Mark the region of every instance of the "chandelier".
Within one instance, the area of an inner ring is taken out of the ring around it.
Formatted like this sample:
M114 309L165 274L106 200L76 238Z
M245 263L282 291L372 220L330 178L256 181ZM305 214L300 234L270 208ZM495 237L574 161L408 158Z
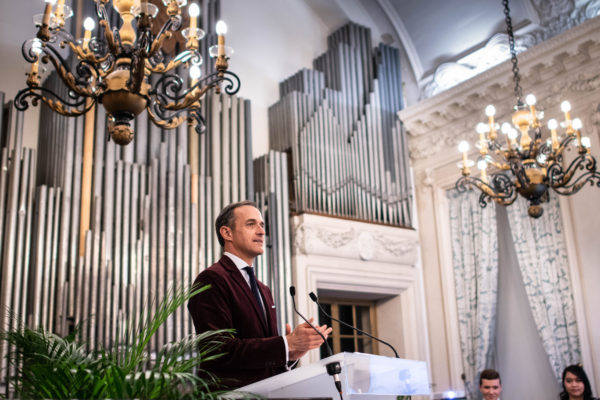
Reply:
M122 145L128 144L135 136L130 122L145 109L150 119L159 127L171 130L186 121L200 133L204 130L205 124L201 112L201 97L211 89L233 95L239 90L240 82L236 75L228 70L228 60L233 50L225 45L226 24L220 20L216 26L218 42L209 48L209 55L215 59L215 71L202 79L200 67L203 58L198 50L200 41L206 33L198 27L199 6L193 2L187 7L190 18L189 27L180 31L186 40L184 51L168 58L163 50L163 43L182 28L181 9L187 5L187 0L163 0L167 19L155 35L152 28L159 10L157 6L145 0L112 0L112 6L122 21L120 29L110 26L108 8L110 0L94 0L98 24L98 36L91 36L96 24L93 18L84 20L84 36L79 41L64 29L65 21L73 15L72 9L62 0L45 0L45 13L34 16L34 23L38 29L37 36L24 42L22 48L23 57L32 65L26 79L27 87L18 92L15 98L15 107L22 111L42 101L54 111L65 116L78 116L86 113L96 104L102 104L108 117L108 133L115 142ZM67 94L62 96L40 85L40 63L51 63L66 89ZM60 53L65 47L71 50L75 61L71 64ZM185 86L185 70L189 71L189 87Z
M536 99L534 95L528 95L523 104L519 70L508 0L503 0L505 19L511 56L515 95L517 99L511 123L506 122L499 125L494 118L496 111L493 105L488 105L485 110L488 121L477 125L479 155L477 166L480 171L480 177L473 177L470 170L476 163L468 159L469 143L465 141L460 142L458 151L462 153L462 161L458 165L463 174L456 183L457 191L462 192L474 186L482 192L479 198L479 203L482 208L491 200L503 205L510 205L516 200L519 194L529 201L528 213L530 217L539 218L543 213L542 202L548 201L550 188L560 195L571 195L578 192L587 183L600 187L600 175L596 170L596 160L590 153L591 143L589 137L581 137L582 124L580 119L570 117L571 105L566 100L560 104L565 119L559 123L553 118L546 123L551 134L542 139L542 126L543 112L536 110ZM558 130L559 126L564 129L560 136ZM573 152L572 156L565 157L567 152ZM491 173L486 172L491 165Z

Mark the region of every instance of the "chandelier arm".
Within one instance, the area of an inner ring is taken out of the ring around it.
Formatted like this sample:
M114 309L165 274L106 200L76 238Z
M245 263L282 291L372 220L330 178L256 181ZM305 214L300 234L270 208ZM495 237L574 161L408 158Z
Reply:
M563 195L571 195L576 193L587 184L589 183L593 186L594 185L600 188L600 174L596 171L589 171L579 176L572 182L570 184L559 187L552 187L558 194Z
M162 62L158 64L153 65L150 60L146 60L145 67L150 71L154 73L165 73L170 71L191 60L192 64L199 64L202 59L201 55L195 50L184 50L171 60L169 62L166 66Z
M155 95L161 108L168 110L180 110L190 106L194 103L209 90L215 87L222 82L226 83L224 90L226 94L232 95L238 92L240 85L239 78L235 74L228 71L220 71L211 74L186 90L182 91L181 95L178 94L181 90L183 86L183 80L179 76L174 74L164 75L156 84L150 93L151 95Z
M201 116L201 111L200 107L192 107L188 112L188 122L195 125L195 130L197 134L201 134L205 132L206 123L202 115Z
M458 192L462 193L469 189L471 185L477 187L482 193L479 199L479 205L483 208L487 205L489 200L492 200L502 205L510 205L517 199L517 192L513 183L503 174L496 174L492 176L492 185L489 184L478 178L467 176L463 176L457 180L455 187Z
M223 71L217 72L217 74L221 74L221 81L225 84L223 88L224 92L228 95L235 95L239 91L240 87L240 80L238 76L234 73L227 70Z
M146 108L149 116L152 121L158 126L167 129L172 129L179 126L188 119L185 115L180 115L186 110L181 110L170 116L166 116L160 108L156 103L152 106L155 107L157 112L153 112L151 105Z
M110 56L110 53L107 53L100 57L96 57L96 55L92 52L86 52L81 45L77 45L75 42L66 41L62 43L71 49L76 55L80 60L85 60L91 63L96 64L100 64L108 60Z
M130 72L130 76L127 82L127 86L131 93L139 93L145 74L145 59L143 55L141 50L137 50L131 57Z
M576 136L574 135L567 135L560 143L558 148L556 152L555 152L557 160L559 157L562 158L562 154L566 149L569 144L575 140L576 140Z
M560 162L555 162L549 166L547 173L549 184L555 190L561 187L568 187L571 180L577 171L585 169L590 173L596 174L596 161L594 157L588 156L588 154L579 154L569 165L565 170Z
M109 22L105 20L100 20L99 25L103 27L104 35L111 54L118 54L120 45L119 44L118 35L115 35L111 27Z
M153 66L149 60L146 60L145 65L146 69L153 73L165 73L170 71L174 69L183 64L183 61L174 59L169 61L169 62L166 66L162 62L154 66Z
M496 160L491 156L484 158L487 163L490 164L496 168L500 170L505 171L510 170L510 166L508 163L500 162Z
M171 31L174 32L180 29L181 25L181 15L172 15L163 25L160 30L152 44L148 56L150 57L154 56L157 51L162 47L164 40L170 38L172 35Z
M55 28L54 33L55 34L51 36L51 39L47 42L54 43L58 43L59 39L59 37L63 37L60 45L61 48L65 48L62 42L75 42L76 40L71 33L62 28Z
M96 12L98 16L99 20L98 24L103 27L104 35L111 53L114 54L118 54L120 45L113 34L113 30L110 24L108 14L106 8L107 0L94 0L96 3Z
M503 152L504 151L501 145L495 140L488 140L488 147L491 151L492 150L499 152Z
M205 93L216 86L216 84L212 84L198 89L195 91L191 91L186 94L181 102L168 102L162 103L161 101L157 101L157 105L158 104L165 110L174 111L178 110L182 110L188 108L198 101Z
M43 47L44 54L41 58L43 63L50 61L61 79L76 96L70 93L70 97L75 98L79 96L92 97L95 95L93 89L100 73L95 65L84 60L80 61L75 68L77 76L71 72L66 62L52 46L47 45Z
M32 105L37 106L40 100L49 106L54 111L66 116L77 116L85 114L92 107L95 102L95 99L86 105L87 98L83 98L76 102L70 102L62 98L56 93L49 89L41 87L35 88L25 88L19 91L15 97L14 104L16 109L20 111L25 111L29 106L29 98ZM49 94L52 98L45 96L44 93ZM82 109L80 109L81 106L86 106Z
M515 158L513 162L510 162L511 171L516 178L520 187L525 187L529 185L529 179L526 174L522 163L521 162L520 158Z

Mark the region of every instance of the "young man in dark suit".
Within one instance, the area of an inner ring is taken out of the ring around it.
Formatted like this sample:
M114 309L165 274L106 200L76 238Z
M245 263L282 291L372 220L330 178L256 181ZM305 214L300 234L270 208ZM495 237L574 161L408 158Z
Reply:
M215 223L217 237L225 252L220 260L199 274L194 284L202 286L210 284L211 288L192 298L188 305L197 333L218 329L235 329L234 338L226 340L221 350L226 355L216 360L205 364L203 368L219 377L223 386L229 388L241 387L285 371L288 362L297 360L310 350L319 347L324 340L306 323L299 325L292 331L288 323L285 335L278 335L276 316L272 295L268 287L256 279L253 267L255 257L263 253L265 231L262 216L254 203L245 201L229 205L222 210ZM316 328L326 337L332 330L324 325Z

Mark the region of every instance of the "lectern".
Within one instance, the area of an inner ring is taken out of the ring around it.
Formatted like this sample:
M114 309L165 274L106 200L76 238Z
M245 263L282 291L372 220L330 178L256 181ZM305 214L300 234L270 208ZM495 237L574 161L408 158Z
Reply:
M254 393L267 398L321 398L328 397L336 400L340 398L335 388L332 377L328 375L325 367L328 363L337 361L341 363L342 371L340 375L344 400L395 400L400 396L430 395L430 390L426 363L422 361L407 360L360 353L351 353L343 352L321 360L315 363L286 372L238 389L238 391Z

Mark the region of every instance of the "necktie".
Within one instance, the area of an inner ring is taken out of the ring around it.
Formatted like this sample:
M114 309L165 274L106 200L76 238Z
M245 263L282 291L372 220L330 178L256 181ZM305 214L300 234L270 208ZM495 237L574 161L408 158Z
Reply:
M261 310L263 309L261 297L258 288L257 280L256 280L253 268L248 266L243 269L247 271L249 278L251 290Z

